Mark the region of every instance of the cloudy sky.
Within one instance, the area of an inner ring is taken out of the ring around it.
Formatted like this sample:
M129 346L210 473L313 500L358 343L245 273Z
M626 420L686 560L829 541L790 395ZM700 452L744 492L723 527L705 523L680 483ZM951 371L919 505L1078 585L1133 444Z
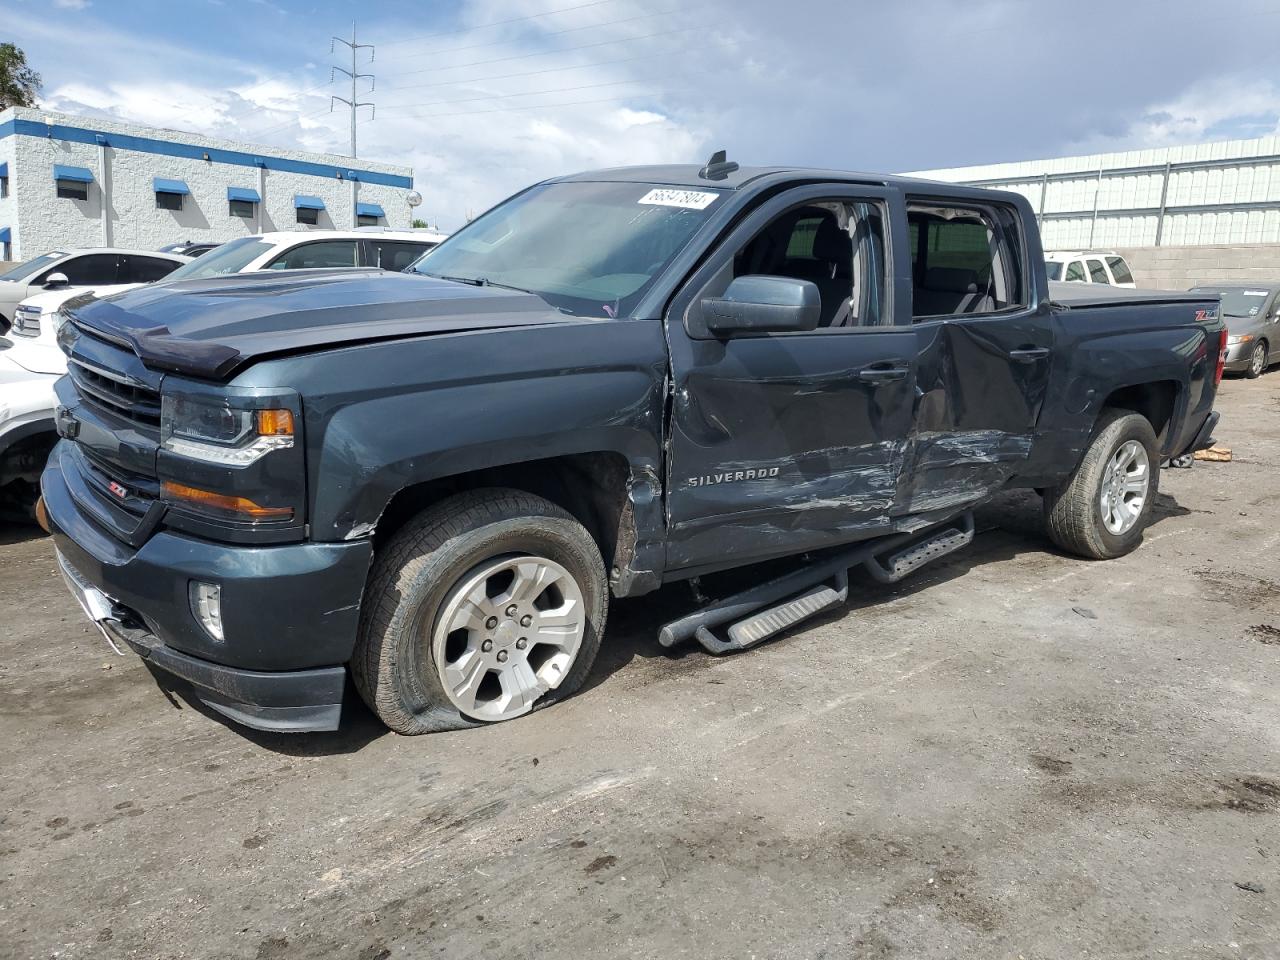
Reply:
M349 94L346 78L330 84L330 64L351 66L343 46L330 53L330 35L349 36L355 13L359 40L377 45L373 63L362 50L361 71L377 75L358 129L360 156L413 165L429 221L449 230L525 184L559 173L613 164L697 161L721 146L739 161L897 171L1273 134L1280 126L1280 0L1082 0L1064 5L1025 0L699 0L363 0L0 0L0 39L17 41L44 79L43 107L315 151L347 153L348 114L329 111L329 94Z

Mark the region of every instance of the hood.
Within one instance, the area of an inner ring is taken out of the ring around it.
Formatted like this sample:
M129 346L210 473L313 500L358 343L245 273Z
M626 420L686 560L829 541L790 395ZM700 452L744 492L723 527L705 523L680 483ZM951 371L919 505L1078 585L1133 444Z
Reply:
M1230 336L1239 336L1249 334L1257 334L1265 326L1271 326L1268 315L1260 312L1257 316L1238 316L1224 314L1223 318Z
M131 348L147 366L212 379L226 379L254 359L347 343L463 331L550 323L569 319L535 295L498 288L480 287L413 274L348 269L266 272L184 281L161 282L88 304L68 304L63 310L79 327Z

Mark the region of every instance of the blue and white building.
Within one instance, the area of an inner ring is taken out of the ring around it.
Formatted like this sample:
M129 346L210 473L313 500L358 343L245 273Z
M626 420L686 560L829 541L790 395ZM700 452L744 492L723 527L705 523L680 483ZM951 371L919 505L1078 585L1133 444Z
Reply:
M303 153L108 120L83 118L30 108L0 110L0 260L25 260L56 248L116 246L147 250L183 240L223 240L274 230L350 228L369 224L404 229L411 225L411 210L407 198L413 186L412 168L332 155Z

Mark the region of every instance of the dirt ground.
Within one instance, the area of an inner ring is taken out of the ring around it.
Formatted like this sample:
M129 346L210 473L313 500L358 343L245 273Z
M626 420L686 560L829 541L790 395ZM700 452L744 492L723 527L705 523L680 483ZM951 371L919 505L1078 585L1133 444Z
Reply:
M637 958L1280 958L1280 373L1224 385L1220 434L1236 460L1165 473L1157 521L1137 554L1096 564L1056 554L1038 531L1038 497L1012 495L981 511L977 543L894 589L858 579L850 607L749 653L716 660L691 647L669 654L656 643L657 624L688 601L684 588L615 607L606 648L586 692L555 708L497 727L412 739L387 734L358 706L337 735L270 736L234 728L162 690L138 658L112 655L57 579L50 542L23 529L0 529L0 956L82 958Z

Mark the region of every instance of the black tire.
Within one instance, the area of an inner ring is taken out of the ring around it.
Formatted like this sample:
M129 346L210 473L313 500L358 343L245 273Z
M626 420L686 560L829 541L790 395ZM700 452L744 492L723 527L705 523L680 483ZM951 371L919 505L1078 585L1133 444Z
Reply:
M1250 362L1245 374L1246 378L1253 379L1260 377L1269 365L1269 349L1266 340L1258 340L1250 354Z
M587 530L566 511L540 497L510 489L486 489L453 496L425 510L396 533L374 560L365 594L358 639L350 666L354 682L366 703L390 729L406 735L480 726L484 722L467 717L451 702L440 681L430 639L440 607L451 590L469 571L494 558L528 553L547 557L567 569L582 591L587 625L576 657L561 683L537 700L534 710L565 698L581 687L593 665L604 631L608 605L608 585L599 549Z
M1066 551L1088 559L1112 559L1128 554L1140 544L1157 496L1160 476L1160 455L1156 435L1149 421L1141 415L1124 409L1110 409L1103 412L1096 426L1090 445L1075 472L1062 485L1044 491L1044 515L1048 535L1056 545ZM1136 523L1122 535L1114 534L1104 526L1100 501L1106 468L1118 448L1129 440L1136 440L1144 446L1149 461L1150 481L1145 500Z

